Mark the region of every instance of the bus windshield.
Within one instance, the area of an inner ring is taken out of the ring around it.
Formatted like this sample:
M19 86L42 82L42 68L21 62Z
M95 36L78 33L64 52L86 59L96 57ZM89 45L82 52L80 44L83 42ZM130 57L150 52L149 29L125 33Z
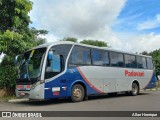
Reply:
M41 73L42 63L43 60L42 60L44 56L46 49L47 48L38 48L40 49L35 49L27 52L25 53L24 53L19 69L19 78L24 78L26 79L35 78L39 77Z

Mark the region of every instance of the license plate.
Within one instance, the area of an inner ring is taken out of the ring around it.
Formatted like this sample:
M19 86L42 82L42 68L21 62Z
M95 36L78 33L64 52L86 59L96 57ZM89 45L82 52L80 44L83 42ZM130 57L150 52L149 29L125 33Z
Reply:
M25 96L25 93L23 92L20 93L21 96Z

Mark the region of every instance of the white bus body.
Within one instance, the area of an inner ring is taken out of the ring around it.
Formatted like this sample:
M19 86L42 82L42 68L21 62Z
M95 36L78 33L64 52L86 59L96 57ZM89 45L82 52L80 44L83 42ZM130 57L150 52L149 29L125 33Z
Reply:
M113 93L123 91L129 91L133 95L137 95L141 89L146 89L155 87L156 78L156 74L153 65L153 59L149 56L134 54L110 49L102 47L98 47L76 43L71 42L67 42L61 41L62 42L51 43L42 45L34 48L28 51L24 54L19 66L19 78L17 79L16 92L17 97L25 97L31 99L50 99L55 98L70 97L74 102L78 102L83 100L87 98L87 96L95 94L100 94Z

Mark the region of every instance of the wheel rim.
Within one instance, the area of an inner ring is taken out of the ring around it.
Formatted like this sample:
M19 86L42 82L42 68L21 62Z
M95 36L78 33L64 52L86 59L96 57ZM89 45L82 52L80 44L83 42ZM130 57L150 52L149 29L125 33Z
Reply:
M132 88L132 92L135 94L137 94L138 90L138 86L135 84L133 84Z
M82 92L80 88L75 88L73 94L74 98L79 99L82 97Z

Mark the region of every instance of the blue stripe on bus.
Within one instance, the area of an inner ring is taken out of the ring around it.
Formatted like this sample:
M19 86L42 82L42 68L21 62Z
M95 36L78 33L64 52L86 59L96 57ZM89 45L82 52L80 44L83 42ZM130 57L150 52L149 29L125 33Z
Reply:
M51 88L51 89L46 89L44 92L44 97L45 99L56 98L67 97L71 96L71 89L74 84L78 82L80 82L84 84L86 86L87 90L87 95L91 94L95 94L102 93L92 87L85 81L83 77L80 73L76 67L72 67L72 68L67 69L66 73L65 73L61 76L49 82L45 83L45 88ZM53 95L52 89L53 87L60 87L60 91L59 95ZM65 90L62 89L62 87L67 87L67 89ZM66 81L65 83L60 81Z
M145 89L147 89L152 88L156 86L156 84L155 84L157 80L156 77L156 72L157 71L153 70L153 73L149 82L144 88Z

